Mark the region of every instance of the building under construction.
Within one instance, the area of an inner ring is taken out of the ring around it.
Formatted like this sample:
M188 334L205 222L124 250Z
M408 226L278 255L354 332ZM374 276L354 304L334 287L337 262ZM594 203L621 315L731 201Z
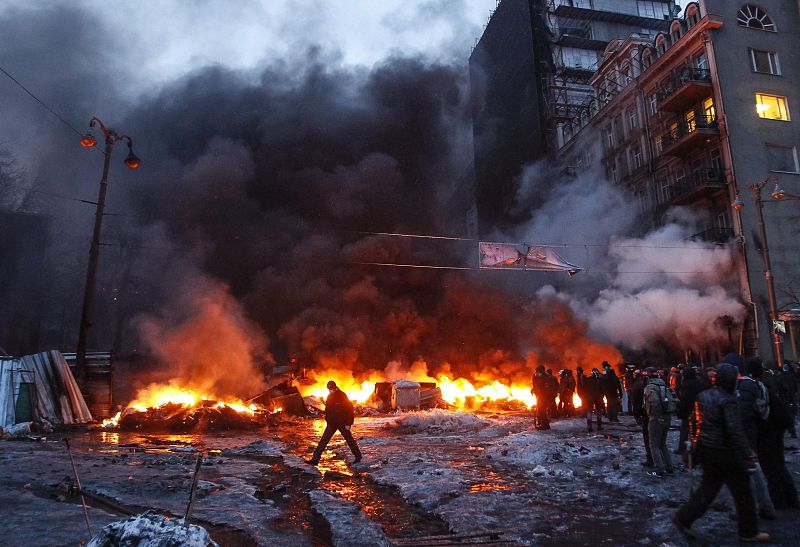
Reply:
M469 60L473 116L475 192L479 232L486 233L496 226L515 223L512 212L520 174L523 166L559 148L564 141L563 128L593 96L590 80L607 45L612 39L625 38L633 33L652 37L666 29L678 10L674 0L653 1L633 0L500 0Z

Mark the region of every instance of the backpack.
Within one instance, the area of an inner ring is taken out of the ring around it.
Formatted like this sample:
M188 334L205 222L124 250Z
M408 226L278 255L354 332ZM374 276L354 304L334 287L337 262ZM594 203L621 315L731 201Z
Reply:
M662 401L662 407L664 414L676 414L678 409L678 404L679 400L673 389L665 385Z
M758 398L754 401L754 405L756 413L761 419L762 421L766 421L769 417L770 407L769 395L766 386L759 380L754 380L758 388L759 393Z

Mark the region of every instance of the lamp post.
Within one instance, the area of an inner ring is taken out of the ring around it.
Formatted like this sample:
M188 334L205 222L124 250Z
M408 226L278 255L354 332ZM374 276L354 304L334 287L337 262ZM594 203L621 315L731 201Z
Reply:
M762 189L768 184L775 182L775 188L770 196L774 199L766 202L770 203L786 199L800 199L800 196L789 195L780 188L776 176L771 176L766 179L744 186L752 192L755 202L758 226L761 240L762 254L765 270L765 277L767 285L771 322L778 318L774 285L763 213ZM773 337L776 361L779 368L783 365L780 336L772 322L771 329ZM731 206L737 211L741 211L745 205L737 193Z
M86 375L85 362L88 332L92 325L92 313L99 253L101 228L108 182L108 175L110 160L114 146L119 140L126 140L129 152L124 162L131 170L135 170L140 164L140 160L132 151L132 139L127 135L119 134L113 129L106 127L99 118L93 117L90 121L90 127L98 126L104 136L104 160L103 169L96 209L92 239L89 253L78 340L76 352L76 366L77 380L80 386L84 388ZM88 148L96 146L97 142L90 132L80 139L81 146Z

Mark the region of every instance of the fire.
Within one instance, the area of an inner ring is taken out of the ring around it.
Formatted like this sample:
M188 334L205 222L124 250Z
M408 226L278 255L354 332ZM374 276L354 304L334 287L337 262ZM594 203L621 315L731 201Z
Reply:
M127 408L109 419L103 420L102 427L114 427L118 425L123 413L136 412L146 412L151 409L156 409L169 404L179 405L187 408L195 408L209 401L211 408L229 408L240 414L247 414L254 417L259 408L253 404L248 404L238 399L222 400L212 394L186 387L181 387L174 384L153 384L137 393L136 399L130 402Z
M299 387L304 398L310 396L324 398L328 395L327 382L332 379L341 390L347 394L351 401L361 404L368 402L373 393L377 382L402 379L420 382L434 382L441 391L441 399L458 409L465 410L477 408L486 403L511 402L519 403L529 409L536 406L536 398L531 392L531 384L519 381L506 384L496 379L489 378L469 379L442 374L433 377L427 374L427 370L419 368L391 379L379 372L372 372L366 380L356 379L351 370L337 369L326 369L309 372L313 384ZM582 404L578 395L573 394L573 405L577 408Z

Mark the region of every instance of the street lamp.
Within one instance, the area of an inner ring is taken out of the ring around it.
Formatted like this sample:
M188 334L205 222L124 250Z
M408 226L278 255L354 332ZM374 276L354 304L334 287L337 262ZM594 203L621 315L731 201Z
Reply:
M765 186L773 182L776 186L770 196L775 200L782 200L788 196L779 186L777 177L773 175L763 180L744 186L752 192L756 206L756 210L762 250L762 257L765 269L765 277L767 284L771 321L776 321L778 317L776 306L775 292L765 226L763 211L762 191ZM771 329L775 346L776 362L780 369L783 364L780 335L771 322ZM731 205L736 211L740 211L745 207L738 193ZM800 199L800 196L793 196L789 199Z
M124 162L131 170L136 169L140 163L140 159L133 153L131 137L123 134L119 134L114 130L105 126L99 118L93 117L90 121L90 127L98 126L104 136L104 160L103 169L96 209L93 233L88 262L76 355L76 367L77 379L80 386L84 388L86 375L85 360L88 332L92 324L92 307L94 296L99 253L101 228L108 181L109 164L114 146L119 140L126 140L129 152ZM97 141L90 132L81 137L80 142L81 146L88 148L96 147Z

